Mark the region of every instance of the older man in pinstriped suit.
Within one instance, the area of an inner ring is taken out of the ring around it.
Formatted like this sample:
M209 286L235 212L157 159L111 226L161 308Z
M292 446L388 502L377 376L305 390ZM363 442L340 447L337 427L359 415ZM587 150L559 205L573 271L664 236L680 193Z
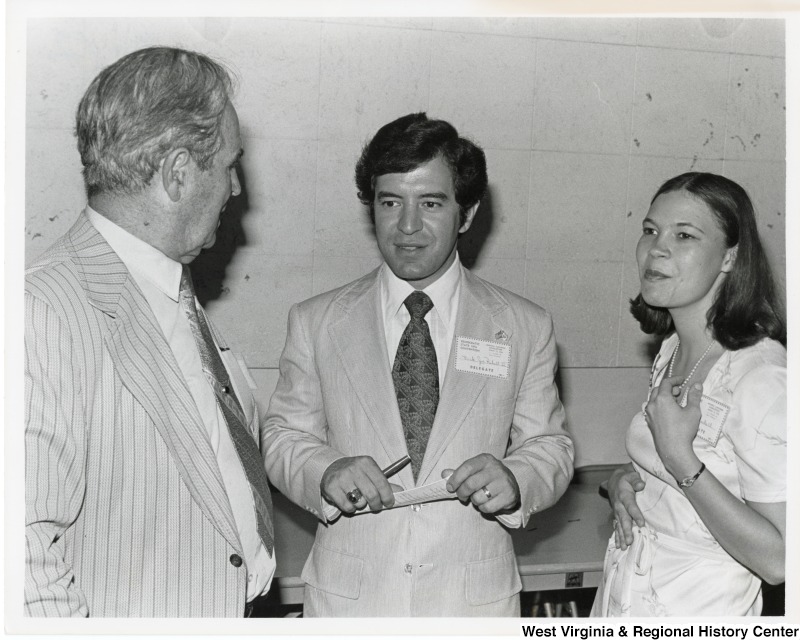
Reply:
M72 228L27 270L25 299L26 503L26 553L25 614L33 616L243 616L250 601L268 590L275 567L269 493L258 444L258 417L249 377L197 305L186 266L214 241L221 214L229 198L240 193L237 164L242 152L237 115L230 102L231 80L225 69L202 54L158 46L129 54L103 71L90 85L77 111L77 133L89 203Z

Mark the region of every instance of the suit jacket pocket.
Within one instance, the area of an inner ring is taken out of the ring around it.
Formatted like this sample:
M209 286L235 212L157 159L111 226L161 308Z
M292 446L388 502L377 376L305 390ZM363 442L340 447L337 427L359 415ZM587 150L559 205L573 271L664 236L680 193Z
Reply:
M486 560L469 563L466 567L466 601L472 605L483 605L509 598L521 590L522 585L517 566L514 552L511 551L502 556Z
M329 549L315 542L300 578L314 588L343 597L356 600L359 596L364 561L359 557Z

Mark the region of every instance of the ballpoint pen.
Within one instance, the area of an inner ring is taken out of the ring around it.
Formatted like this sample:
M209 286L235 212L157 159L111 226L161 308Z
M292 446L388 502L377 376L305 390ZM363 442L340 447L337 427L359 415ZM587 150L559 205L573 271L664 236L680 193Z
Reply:
M388 478L397 473L409 463L411 462L411 458L407 455L400 459L395 462L391 464L381 471L384 476Z
M411 461L410 457L407 455L396 461L381 471L384 477L388 478L400 471L403 468ZM347 499L353 504L356 504L361 499L362 495L361 491L357 488L355 488L346 494Z

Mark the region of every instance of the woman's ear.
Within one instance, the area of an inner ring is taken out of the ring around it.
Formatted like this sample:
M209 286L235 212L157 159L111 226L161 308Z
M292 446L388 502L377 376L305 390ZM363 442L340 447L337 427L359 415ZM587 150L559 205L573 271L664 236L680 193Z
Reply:
M738 252L738 244L734 246L727 249L723 261L721 271L727 273L732 270L736 260Z

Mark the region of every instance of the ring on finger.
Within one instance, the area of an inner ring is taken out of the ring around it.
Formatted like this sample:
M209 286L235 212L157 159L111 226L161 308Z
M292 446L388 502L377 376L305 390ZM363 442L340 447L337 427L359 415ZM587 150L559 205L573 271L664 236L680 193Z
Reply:
M493 498L493 494L490 491L486 486L483 486L482 489L487 499L487 500L491 500Z
M362 498L362 494L360 490L356 487L350 491L346 494L347 499L353 504L355 504Z

